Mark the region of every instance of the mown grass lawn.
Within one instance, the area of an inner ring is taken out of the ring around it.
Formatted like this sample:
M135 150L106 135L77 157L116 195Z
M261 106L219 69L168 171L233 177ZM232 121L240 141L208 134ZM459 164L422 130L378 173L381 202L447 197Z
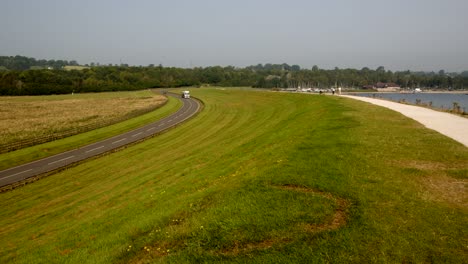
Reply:
M291 94L228 89L195 89L191 92L205 102L204 111L185 124L164 134L110 155L84 163L19 189L0 194L0 263L142 263L151 262L302 263L335 262L340 263L425 262L464 263L468 256L468 215L466 185L468 174L468 152L467 148L392 111L349 99L329 96Z

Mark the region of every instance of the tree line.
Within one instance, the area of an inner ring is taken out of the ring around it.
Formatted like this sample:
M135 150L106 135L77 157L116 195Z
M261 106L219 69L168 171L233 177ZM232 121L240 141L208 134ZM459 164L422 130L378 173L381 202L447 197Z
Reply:
M150 88L196 86L206 85L230 87L243 86L248 86L260 88L275 88L308 87L327 88L337 86L359 89L366 85L373 84L379 82L394 83L404 88L426 87L436 89L468 89L468 72L456 73L434 72L388 71L381 66L374 70L368 68L356 69L320 69L318 65L306 70L297 65L279 64L261 64L240 68L231 66L225 67L218 66L210 67L183 68L156 66L152 65L131 67L126 65L116 66L96 66L79 70L64 70L64 66L79 64L74 61L61 61L59 66L46 66L50 69L31 69L31 66L50 65L56 61L36 60L19 56L5 58L0 56L0 95L38 95L75 93L132 90ZM30 68L24 69L28 64Z
M9 69L10 70L17 70L22 71L32 69L43 69L41 68L50 69L60 69L66 66L79 66L78 62L74 60L69 61L65 60L47 60L43 59L37 60L35 58L31 58L23 56L15 55L17 56L0 56L0 66L5 70Z

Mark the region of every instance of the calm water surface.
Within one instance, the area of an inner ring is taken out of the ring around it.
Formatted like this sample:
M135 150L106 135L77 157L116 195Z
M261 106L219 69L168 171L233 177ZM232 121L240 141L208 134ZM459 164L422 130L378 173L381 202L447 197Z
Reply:
M467 94L463 93L423 93L383 93L360 93L354 95L375 98L381 98L397 102L405 101L406 103L415 104L432 105L433 108L442 109L452 109L455 102L459 105L464 112L468 112L468 91Z

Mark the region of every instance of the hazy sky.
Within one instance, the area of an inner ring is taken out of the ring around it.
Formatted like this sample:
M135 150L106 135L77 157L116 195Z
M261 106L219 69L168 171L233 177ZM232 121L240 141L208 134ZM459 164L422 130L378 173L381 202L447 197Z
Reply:
M356 68L369 67L373 69L381 65L390 70L437 70L455 71L468 70L468 0L280 0L185 0L0 0L0 55L20 55L42 59L57 59L76 60L82 64L93 62L137 65L160 64L179 67L229 65L242 67L262 63L281 63L296 64L306 68L316 65L322 68Z

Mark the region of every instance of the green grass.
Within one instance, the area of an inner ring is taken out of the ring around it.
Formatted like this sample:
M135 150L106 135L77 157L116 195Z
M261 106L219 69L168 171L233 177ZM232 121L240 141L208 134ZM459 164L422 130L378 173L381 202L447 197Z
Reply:
M167 102L164 106L146 114L112 125L69 137L38 145L10 152L6 153L0 154L0 170L12 167L32 161L47 157L59 153L83 146L135 129L144 125L158 120L175 112L180 108L181 104L179 100L169 97ZM110 93L104 93L104 96L111 98L117 96L121 96L119 92L115 96ZM79 97L82 98L93 98L93 95L89 94L84 94ZM65 95L53 97L50 97L57 101L57 97L64 97ZM21 97L15 97L15 100L21 100Z
M21 188L0 194L0 263L125 263L166 262L177 263L200 262L251 263L318 263L327 262L348 263L425 262L464 263L468 257L467 202L463 187L468 177L468 152L467 148L392 111L350 99L326 96L213 89L192 89L192 94L204 100L205 108L196 118L164 134L110 155L84 163Z

